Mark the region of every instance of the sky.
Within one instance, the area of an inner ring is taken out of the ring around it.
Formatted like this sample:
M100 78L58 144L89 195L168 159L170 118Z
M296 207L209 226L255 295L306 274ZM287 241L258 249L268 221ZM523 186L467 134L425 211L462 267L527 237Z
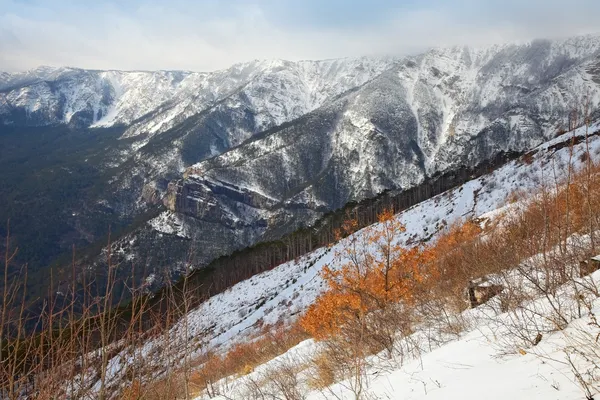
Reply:
M365 56L413 54L429 48L456 45L483 46L489 44L600 33L600 1L596 0L395 0L142 0L0 0L0 70L11 72L27 70L42 65L105 69L147 70L174 69L209 71L225 68L235 63L259 59L283 59L294 60Z

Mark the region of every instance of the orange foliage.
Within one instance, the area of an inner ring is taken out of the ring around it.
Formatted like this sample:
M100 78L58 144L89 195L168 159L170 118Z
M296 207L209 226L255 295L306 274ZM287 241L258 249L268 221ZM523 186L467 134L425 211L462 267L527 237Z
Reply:
M126 389L122 395L121 399L124 400L136 400L141 398L141 386L140 382L136 380L136 381L132 382L131 386Z
M474 274L486 274L487 256L493 255L480 247L483 230L479 225L471 221L460 224L455 224L451 226L444 232L440 234L435 242L428 247L435 261L436 269L439 279L431 286L429 295L444 298L450 295L454 297L453 302L458 307L464 306L461 293L469 280L475 278Z
M211 354L203 363L203 365L192 374L191 383L201 389L208 388L220 379L234 374L245 375L253 371L255 367L264 363L283 353L306 338L307 334L297 323L287 327L281 326L265 326L256 340L238 344L234 346L224 355Z
M435 251L441 256L450 254L456 251L460 246L477 238L482 232L481 227L472 221L468 221L464 223L453 225L443 234L439 236L434 246Z
M456 224L449 227L445 232L440 235L433 245L430 246L430 250L433 254L441 276L444 281L454 278L465 280L473 277L463 275L468 275L471 271L459 271L466 265L465 257L471 256L473 252L477 249L476 244L478 244L482 231L481 227L472 221L468 221L461 224ZM476 257L471 257L471 260Z
M399 234L405 231L405 227L395 218L392 210L386 210L378 216L379 224L365 229L360 235L348 239L347 245L340 255L346 261L341 268L334 270L326 266L321 274L328 286L328 291L318 298L301 320L302 327L315 338L323 339L338 332L346 325L354 321L359 321L369 312L387 307L395 303L412 304L416 294L428 279L435 278L432 262L433 253L426 249L418 247L407 249L398 244Z
M367 315L373 315L374 311L388 309L393 303L411 307L419 300L419 306L429 299L451 304L456 308L464 307L464 289L469 280L516 265L522 260L544 250L553 243L560 243L575 232L591 234L595 246L595 232L600 224L600 197L593 195L600 190L600 165L589 162L584 169L571 172L569 182L541 190L533 201L498 228L492 224L483 230L477 223L469 221L451 226L431 244L408 249L399 245L399 235L406 230L389 209L378 215L379 224L365 228L359 235L348 235L356 230L356 221L348 220L337 234L345 245L338 258L343 264L335 269L328 266L321 272L328 289L308 310L300 321L301 326L316 339L324 339L340 333L346 326L360 327ZM485 235L489 240L482 240Z

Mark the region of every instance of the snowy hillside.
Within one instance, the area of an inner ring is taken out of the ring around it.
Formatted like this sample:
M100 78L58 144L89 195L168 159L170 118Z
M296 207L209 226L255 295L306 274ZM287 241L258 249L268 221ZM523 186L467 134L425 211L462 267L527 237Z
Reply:
M216 72L164 71L96 71L73 68L43 68L19 74L0 75L0 130L9 150L5 171L20 171L23 159L30 159L27 179L7 172L11 180L2 200L9 203L19 196L28 201L35 191L43 201L20 231L33 231L40 242L29 247L39 269L45 268L58 254L70 252L72 242L81 250L92 244L99 245L109 226L127 234L113 238L118 262L143 264L149 274L162 277L167 269L175 280L186 268L188 251L195 250L193 267L201 268L218 258L261 242L278 240L321 219L328 212L389 191L396 193L418 187L441 173L477 167L504 155L524 152L556 135L558 131L582 124L585 108L594 119L600 111L600 36L586 36L560 40L539 40L521 44L505 44L478 49L465 47L432 50L417 56L398 58L363 58L292 62L280 60L247 62ZM96 251L80 262L105 270L105 257ZM33 135L41 142L34 150ZM64 203L63 194L68 193L71 201ZM62 153L52 159L47 152Z
M28 128L87 133L69 141L74 148L90 140L95 155L93 164L84 156L76 167L86 172L92 166L97 190L78 194L91 196L72 208L60 227L66 242L74 237L85 245L105 234L106 224L125 224L164 204L169 210L150 224L143 224L121 245L129 259L153 259L151 268L178 271L185 259L173 260L174 254L183 254L184 239L194 239L203 250L196 258L199 267L216 258L263 241L275 240L315 221L326 213L388 190L403 190L417 186L437 173L479 165L506 152L523 152L555 135L560 130L581 124L586 106L591 116L598 112L600 100L600 36L583 36L558 41L539 40L521 44L505 44L477 49L464 47L431 50L421 55L401 58L357 58L315 61L251 61L213 72L167 71L97 71L68 68L43 68L19 74L2 74L0 81L0 130L18 133ZM125 245L133 240L141 246L137 249ZM108 215L100 224L95 218L100 215ZM183 230L160 228L181 225Z
M400 361L381 354L370 357L364 377L361 398L406 399L456 399L464 397L466 389L490 399L540 399L544 398L567 399L592 398L598 388L598 337L600 329L596 319L600 312L600 301L597 297L600 279L600 271L562 286L552 296L535 298L519 311L505 312L500 300L463 312L459 318L468 328L460 334L436 333L433 341L428 332L431 326L417 327L413 335L397 339L415 352L413 356L402 353ZM488 219L495 219L519 204L506 202L510 194L517 191L526 192L563 178L570 159L577 169L584 166L585 140L574 147L571 154L566 142L585 133L584 128L549 141L531 151L532 159L514 161L490 174L416 206L397 216L408 228L403 241L414 238L421 239L436 231L441 218L451 222L461 218L478 218L483 224ZM311 339L303 342L245 375L235 376L215 384L223 395L216 399L239 398L256 398L262 393L279 392L285 379L273 378L274 374L298 371L294 384L306 389L305 399L355 399L356 385L352 377L321 390L310 390L314 372L311 362L321 349L321 344ZM221 307L236 303L245 307L248 296L261 289L273 294L273 299L264 305L265 311L258 311L259 318L269 324L284 320L288 323L311 302L323 286L318 274L307 274L290 263L285 268L292 272L293 284L270 291L269 279L281 273L279 268L253 278L250 285L239 284L223 295ZM229 331L217 337L211 344L228 346L237 337L253 337L248 332L253 325L240 320ZM342 243L338 243L329 252L319 253L300 262L301 266L309 269L327 264L335 268L341 263L330 256ZM589 312L573 299L581 295L578 286L590 288ZM600 155L600 138L597 134L589 140L589 150L595 159ZM527 287L527 279L514 270L502 278ZM567 325L557 330L553 319L556 312L572 316ZM526 346L517 332L539 336L535 343ZM195 324L211 315L201 313L189 318ZM535 256L524 265L542 257ZM575 241L590 239L585 235ZM259 388L256 384L273 385Z
M320 249L296 261L281 265L272 270L255 276L212 298L198 309L189 314L190 327L195 332L205 335L211 346L232 345L238 340L242 340L256 332L256 323L260 320L266 324L274 324L280 321L291 321L316 299L324 284L319 274L323 266L331 264L335 254L345 246L343 242L328 248ZM564 177L569 157L569 147L554 151L551 147L569 140L573 135L580 136L585 134L585 127L572 132L565 134L534 149L533 163L528 165L519 160L513 161L495 171L399 213L397 217L406 227L401 240L405 243L414 243L431 237L448 225L461 219L493 217L505 207L510 207L508 200L511 194L520 191L524 192L539 187L542 182L553 183L555 176ZM590 154L600 155L600 136L595 136L590 139ZM585 150L585 141L575 147L573 161L580 164L581 155ZM600 127L600 123L591 127L591 132L596 132Z
M70 68L49 69L45 68L16 76L5 83L0 98L0 114L5 124L49 125L59 123L68 124L78 117L85 126L110 126L118 124L128 125L134 120L151 111L169 99L181 80L188 73L182 72L143 72L93 71Z
M571 348L595 337L600 333L599 327L594 324L594 316L600 315L600 300L596 299L591 308L592 315L573 320L566 329L550 334L535 347L520 354L505 354L505 338L511 333L505 326L508 314L496 314L490 310L469 310L462 315L472 328L455 339L445 339L440 347L428 345L418 333L407 339L422 346L420 355L398 367L390 367L393 363L375 359L367 374L363 396L379 399L463 399L467 392L488 399L545 399L572 400L585 398L585 391L574 376L574 370L565 360ZM312 340L308 340L261 366L247 376L239 378L225 384L224 396L212 397L219 400L248 398L252 394L247 389L271 371L279 371L286 366L300 365L313 357L320 346ZM304 399L355 399L350 383L342 381L322 391L309 392ZM598 360L577 359L575 371L590 371L597 373L593 364ZM305 382L310 379L305 370L298 375L298 382ZM592 282L600 283L600 272L586 279ZM545 301L539 298L538 302L541 306ZM583 379L597 379L587 376ZM197 400L209 398L201 396Z
M302 204L305 198L339 207L349 200L374 195L386 189L410 187L430 174L486 159L500 151L521 151L533 147L567 126L568 115L573 105L581 102L586 95L590 110L596 110L600 102L600 89L592 71L600 54L600 41L595 37L561 42L536 42L523 46L506 45L483 49L459 48L433 50L415 58L406 59L380 76L312 116L299 128L283 129L189 168L190 174L213 178L265 194L278 200ZM349 196L336 199L322 187L340 186ZM310 183L320 175L339 184L314 186ZM287 184L297 191L282 187L286 177L299 182ZM306 133L318 129L324 133L318 137ZM537 68L538 63L545 63L548 68ZM316 152L317 157L302 157Z
M85 114L86 124L92 127L109 127L115 125L131 125L123 137L131 137L144 133L152 135L166 130L232 95L231 106L246 106L258 114L256 130L260 131L298 117L317 108L327 100L354 87L359 86L393 65L394 60L361 58L355 59L293 63L285 61L257 61L234 65L230 69L207 73L200 73L184 71L100 71L65 68L56 69L45 67L19 74L4 74L0 87L0 115L6 124L24 124L44 125L56 123L70 123L75 114Z
M229 135L228 146L234 146L258 132L297 118L317 108L332 98L346 91L365 83L393 65L396 61L392 59L382 59L361 58L337 60L294 63L282 60L266 61L257 61L235 65L231 68L202 76L191 75L189 80L182 83L179 91L168 104L164 104L151 115L135 124L125 134L125 138L148 132L152 134L164 131L192 116L223 101L223 105L232 113L254 113L255 125L243 130L234 131Z
M293 322L316 298L325 287L320 272L325 264L334 267L339 266L343 260L333 262L335 257L352 237L362 235L361 231L328 248L319 249L295 261L284 264L239 283L222 293L214 296L183 318L170 332L170 342L176 354L189 346L188 338L193 338L197 356L207 351L223 352L238 343L247 341L259 333L262 326ZM585 149L585 128L580 128L549 141L533 149L526 158L513 161L491 173L417 205L395 216L406 226L406 232L402 233L400 240L405 246L424 240L429 240L449 224L469 218L477 218L482 221L495 218L515 205L508 202L513 193L535 189L545 182L550 184L564 176L570 157L577 168L581 166ZM467 349L472 356L465 364L482 363L483 367L478 372L492 378L492 371L486 368L499 368L498 372L511 371L514 365L540 365L536 359L514 357L505 365L488 358L495 348L486 341L487 336L481 327L467 335L460 341L434 351L421 361L436 360L434 369L424 369L418 373L412 370L421 367L419 363L406 365L402 371L393 373L408 385L401 388L421 397L424 388L428 393L447 386L456 387L445 378L452 371L451 364L458 353ZM600 154L600 123L590 126L589 149L594 158ZM121 353L111 360L111 378L118 378L126 369L128 357ZM143 354L152 355L163 339L149 340L144 346ZM530 390L538 385L523 377L515 388ZM388 378L381 378L379 385L383 391L395 390L397 383L386 383ZM559 373L545 384L552 390L553 378L562 387L567 385ZM571 153L567 145L574 137L580 140ZM149 356L146 362L151 365L159 360ZM444 396L449 394L439 389L436 395ZM539 348L552 353L552 348ZM299 347L308 346L312 346L309 341ZM549 373L547 365L540 368Z

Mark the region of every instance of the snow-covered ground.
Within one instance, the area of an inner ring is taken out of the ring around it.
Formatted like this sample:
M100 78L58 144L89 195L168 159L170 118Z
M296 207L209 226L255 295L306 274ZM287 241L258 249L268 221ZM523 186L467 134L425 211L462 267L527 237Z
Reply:
M237 343L244 342L258 333L262 326L283 322L291 322L311 304L324 289L324 283L320 275L323 266L328 265L334 268L340 264L336 256L346 246L343 241L328 248L322 248L237 284L224 292L214 296L194 310L172 328L170 336L172 349L194 348L197 356L208 350L223 352ZM515 160L491 173L430 199L400 213L396 216L407 228L400 238L403 245L433 238L448 225L466 218L494 218L512 206L508 200L515 191L531 191L564 176L570 159L576 168L581 166L586 145L585 140L574 147L572 155L568 146L555 150L552 146L569 141L572 137L585 135L585 128L580 128L535 148L530 161ZM471 379L477 381L478 395L491 399L498 391L486 391L484 385L506 385L507 380L522 367L521 363L528 365L527 374L519 373L512 390L532 390L537 385L545 385L550 388L547 394L552 395L567 390L568 379L560 372L532 357L521 356L498 360L491 357L493 350L489 335L484 335L480 329L468 334L460 341L434 351L422 358L432 369L417 370L420 364L407 364L378 384L380 398L419 398L426 392L444 398L443 388L460 388L459 383ZM154 355L164 342L164 338L148 341L141 350L148 363L160 367L164 361ZM125 372L131 356L121 352L111 360L109 379L116 378ZM592 158L597 158L600 153L600 136L591 136L588 141ZM403 390L401 397L386 397L382 392ZM496 367L508 375L501 379L493 380ZM588 129L590 134L600 129L600 122ZM466 353L464 361L456 359L461 353ZM560 390L552 389L555 380ZM453 372L458 374L456 380L450 377ZM482 363L473 373L475 363ZM361 236L361 230L352 236ZM310 342L300 345L311 347ZM541 371L538 378L535 371Z
M598 356L600 343L593 341L600 333L600 328L593 320L600 312L600 299L596 299L591 306L591 314L574 320L563 330L544 335L536 346L506 354L506 338L511 336L503 322L511 319L509 315L491 311L494 306L464 311L463 317L471 323L471 329L440 346L431 348L424 344L424 335L417 333L410 339L414 342L421 341L419 354L409 361L402 364L396 361L390 362L374 357L362 380L364 387L363 399L460 399L471 397L487 399L585 399L585 391L574 375L580 373L583 380L588 382L592 375L598 380L600 371L592 364L600 360L586 360L579 353ZM258 382L271 371L276 371L284 365L303 364L319 350L319 344L307 339L284 354L262 365L246 376L220 383L223 396L215 398L220 400L248 398L248 382ZM349 381L342 381L326 389L306 393L306 399L355 399ZM299 373L299 382L306 382L312 372L308 366ZM597 285L600 281L600 271L584 279ZM543 308L547 300L541 298L534 301L534 307ZM593 348L583 349L581 343L589 343ZM563 295L568 295L568 288L563 288ZM594 395L595 389L590 385L590 390ZM570 355L573 365L567 362Z

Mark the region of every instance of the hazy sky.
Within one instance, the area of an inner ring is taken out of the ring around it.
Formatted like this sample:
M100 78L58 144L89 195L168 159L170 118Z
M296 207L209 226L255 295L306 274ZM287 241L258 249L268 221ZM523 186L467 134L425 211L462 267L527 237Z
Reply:
M350 56L412 53L429 47L462 44L480 45L543 37L556 37L599 32L600 0L457 0L453 1L431 0L202 0L123 0L119 1L97 0L0 0L0 70L17 71L44 65L108 69L185 69L203 71L224 68L236 62L267 58L300 59L317 59Z

